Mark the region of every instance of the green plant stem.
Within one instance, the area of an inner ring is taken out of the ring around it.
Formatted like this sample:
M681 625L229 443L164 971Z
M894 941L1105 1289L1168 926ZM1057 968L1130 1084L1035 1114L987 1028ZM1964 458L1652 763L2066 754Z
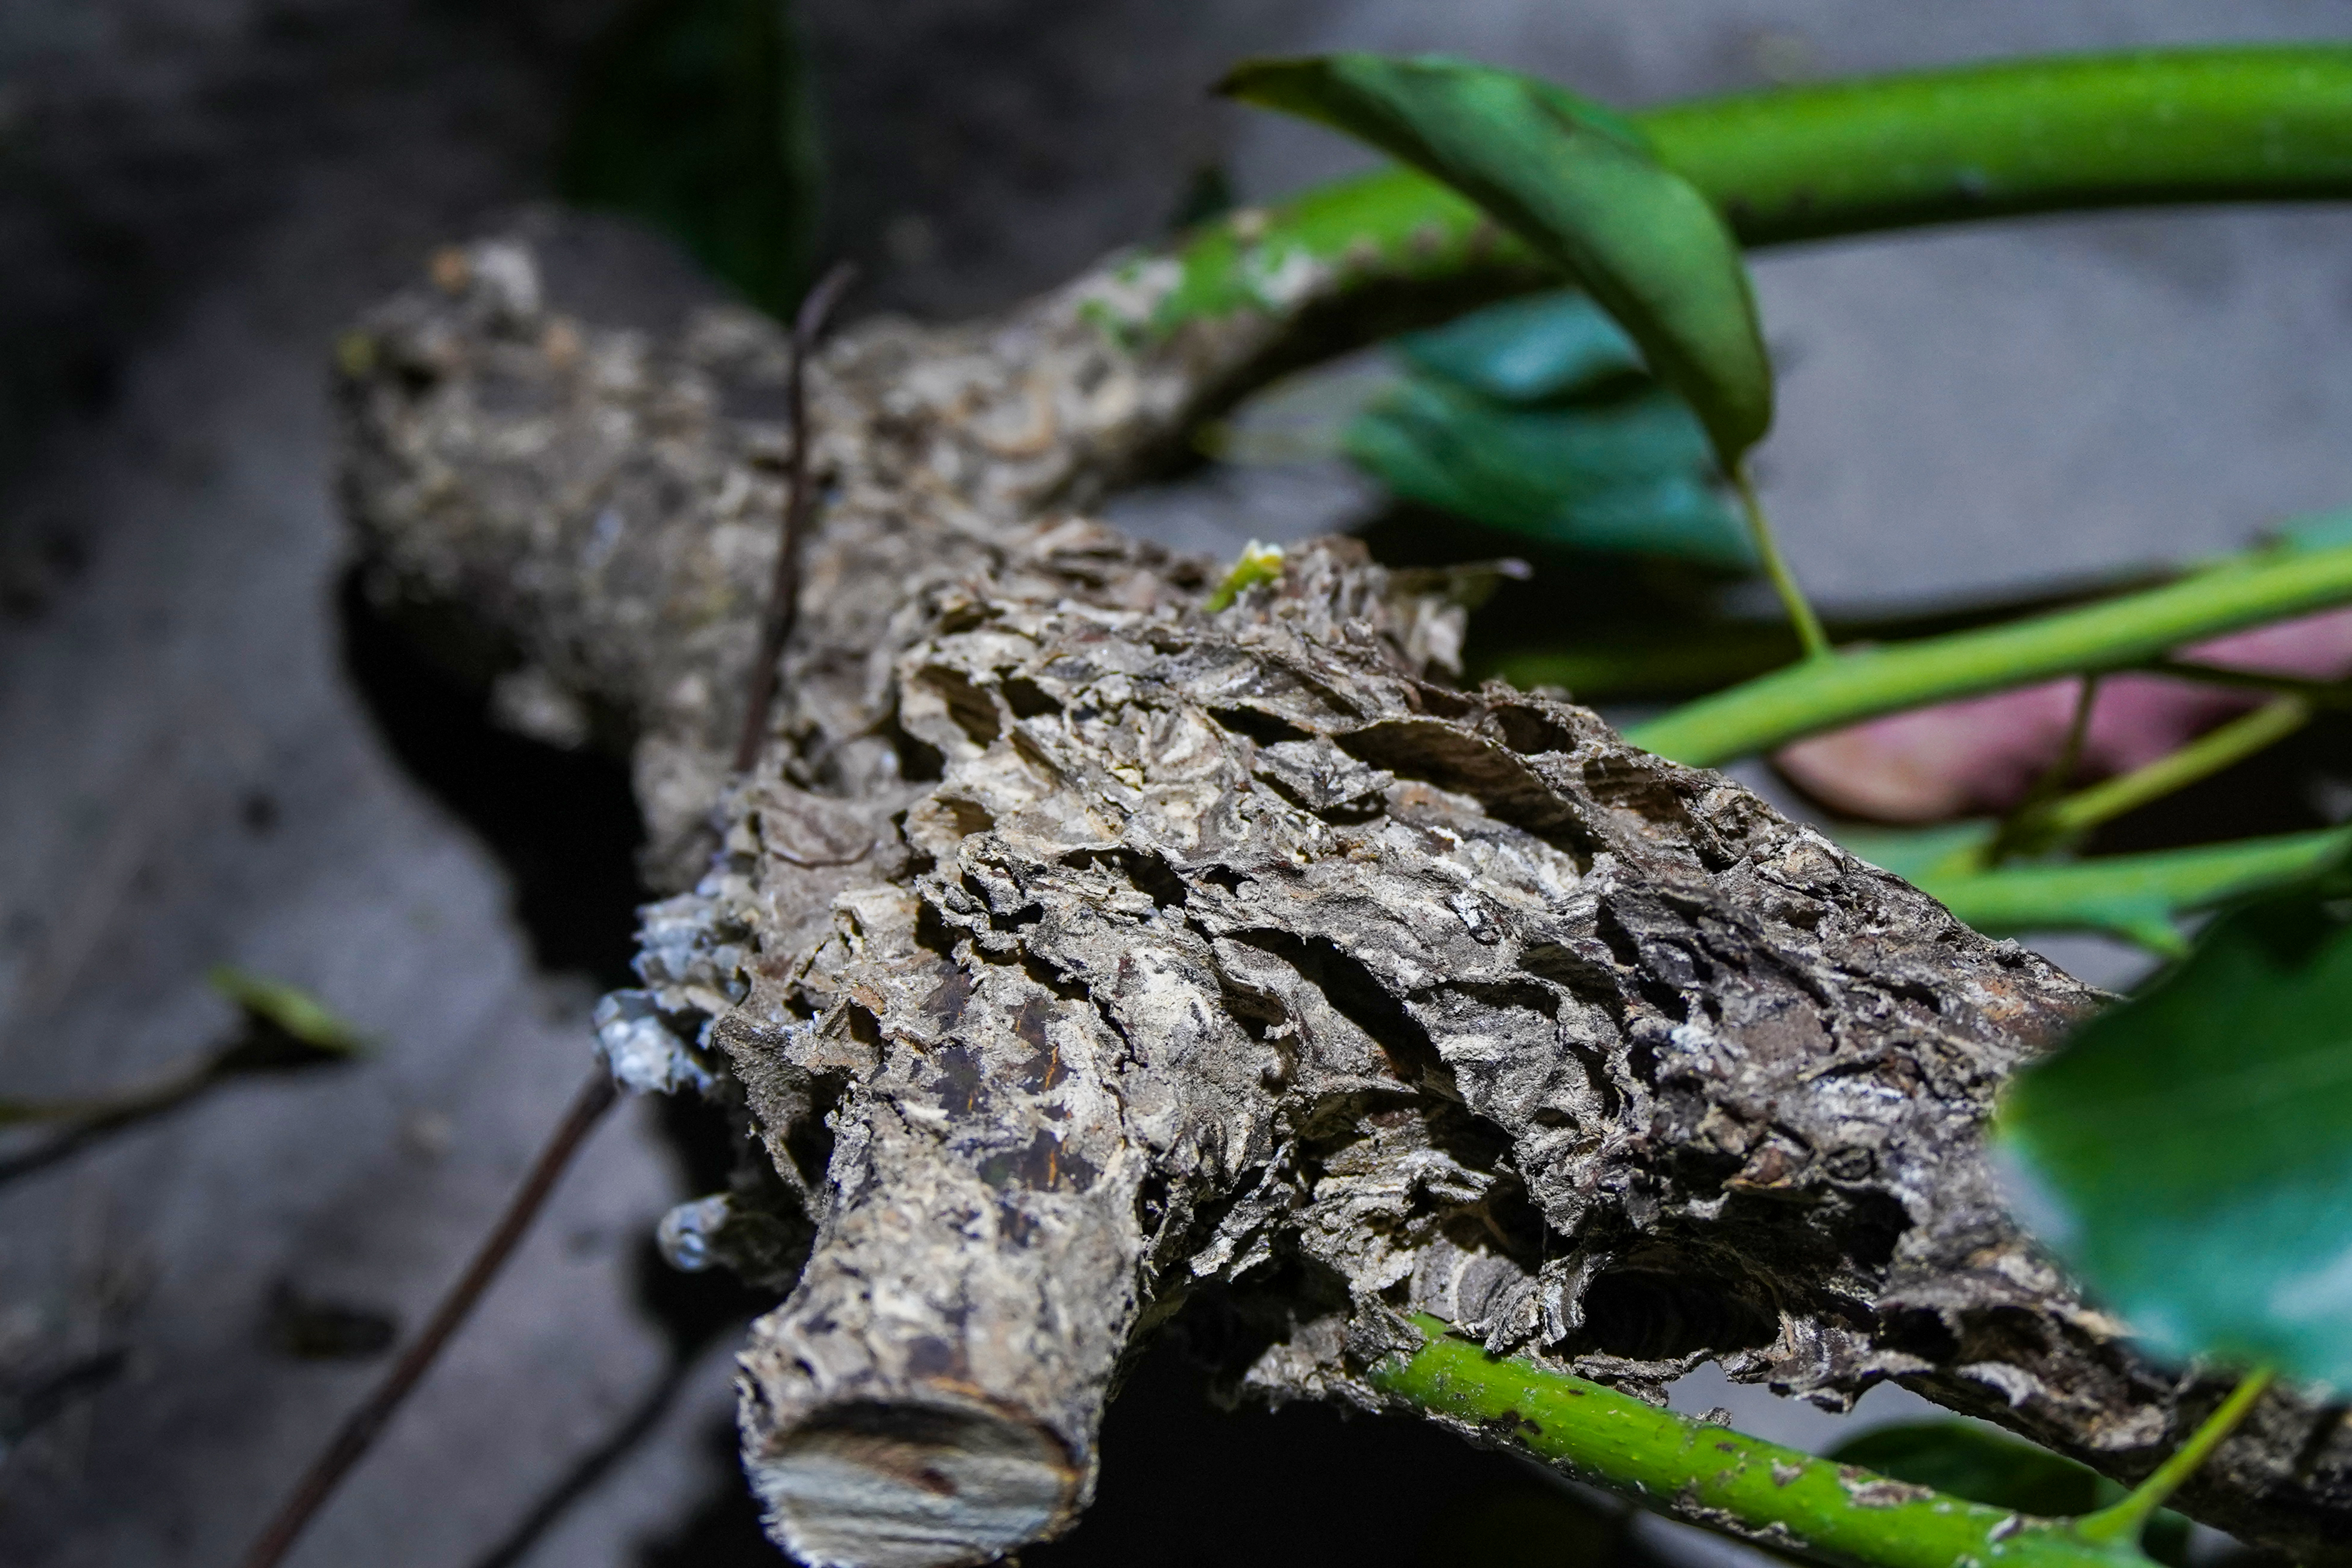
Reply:
M1788 564L1744 465L1734 469L1730 481L1741 505L1759 560L1788 616L1806 659L1831 658L1833 652L1821 621Z
M2228 722L2184 746L2145 765L2060 799L2030 815L2019 826L2018 842L2029 850L2084 832L2211 775L2292 735L2308 723L2313 711L2301 698L2283 697Z
M1712 197L1747 246L2042 211L2158 203L2329 198L2352 194L2352 47L2315 46L2198 48L2013 61L1692 101L1633 114L1663 162ZM1173 287L1154 289L1138 326L1163 334L1195 321L1296 309L1298 279L1311 275L1317 304L1361 304L1351 328L1319 342L1322 353L1450 315L1482 301L1547 286L1555 276L1457 194L1413 171L1390 169L1312 189L1270 209L1252 208L1198 231L1175 250ZM1135 276L1171 259L1139 257Z
M2198 48L2023 59L1759 92L1664 107L1636 117L1664 163L1716 198L1745 241L1769 243L2002 215L2132 204L2352 194L2352 48L2332 45Z
M1545 684L1567 687L1581 700L1685 699L1736 684L1784 665L1801 651L1791 630L1781 621L1676 620L1647 622L1615 631L1577 632L1570 640L1514 643L1493 649L1471 666L1472 678L1498 677L1524 689ZM2105 600L2179 578L2180 572L2139 570L2045 589L1972 598L1930 608L1823 618L1832 643L1897 642L1958 632Z
M2075 1522L2078 1534L2093 1542L2137 1544L2148 1520L2238 1426L2273 1380L2273 1370L2263 1366L2252 1371L2183 1446L2123 1500Z
M2316 680L2258 671L2237 669L2169 658L2158 658L2137 667L2141 672L2204 684L2301 698L2316 709L2337 710L2352 708L2352 680Z
M1216 614L1231 606L1248 588L1280 580L1284 570L1285 552L1280 545L1267 546L1254 539L1246 544L1234 563L1202 605L1204 613Z
M1843 650L1831 659L1809 660L1691 703L1627 732L1635 745L1693 765L1709 766L1882 714L2063 676L2131 668L2207 637L2352 601L2352 546L2307 552L2260 552L2198 572L2169 584L2095 605L1976 631L1882 647Z
M2180 915L2249 896L2305 883L2344 863L2352 837L2344 829L2326 829L2171 850L2090 858L2055 865L2013 865L1983 871L1932 867L1910 878L1962 921L1990 936L2069 930L2105 931L2125 937L2168 958L2179 958L2189 950L2173 921Z
M2128 1542L2088 1542L2069 1521L2035 1519L1933 1492L1656 1408L1594 1383L1489 1356L1432 1317L1415 1319L1429 1338L1418 1353L1384 1362L1367 1375L1376 1389L1421 1411L1473 1426L1491 1439L1507 1439L1587 1480L1708 1526L1782 1549L1883 1568L1950 1568L1966 1562L2032 1568L2112 1568L2147 1562Z
M1994 868L2009 857L2032 848L2041 817L2052 803L2060 798L2079 765L2095 705L2100 681L2095 674L2081 679L2068 731L2060 752L2019 804L2003 819L1974 864L1977 868Z

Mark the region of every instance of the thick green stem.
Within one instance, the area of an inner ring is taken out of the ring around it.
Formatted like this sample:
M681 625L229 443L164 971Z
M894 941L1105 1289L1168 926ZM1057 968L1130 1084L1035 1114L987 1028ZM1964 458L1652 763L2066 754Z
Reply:
M1637 116L1663 160L1717 201L1744 241L1755 245L2011 214L2147 203L2352 195L2352 48L2334 45L2189 48L2021 60L1788 89L1665 107Z
M1738 237L1749 247L1903 226L2060 209L2198 201L2315 199L2352 195L2352 47L2324 45L2188 49L2006 62L1694 101L1635 113L1663 162L1695 183L1726 212ZM1546 286L1552 274L1458 195L1415 172L1390 169L1311 190L1270 209L1251 208L1197 232L1175 252L1176 287L1157 296L1147 325L1160 333L1240 310L1288 312L1304 279L1318 303L1368 302L1360 331L1337 333L1326 350L1456 311L1476 301ZM1172 258L1139 258L1138 272Z
M1598 1384L1488 1356L1477 1345L1448 1335L1444 1323L1424 1316L1415 1320L1430 1337L1419 1353L1381 1363L1367 1375L1373 1385L1400 1403L1475 1426L1563 1468L1579 1479L1619 1491L1675 1516L1784 1550L1880 1568L1955 1568L1964 1563L2035 1568L2110 1568L2147 1563L2130 1541L2087 1541L2070 1521L2038 1519L1959 1500L1653 1407Z
M2352 601L2352 546L2308 552L2262 552L2201 571L2170 584L2088 606L1977 631L1883 647L1843 650L1834 658L1806 661L1694 702L1628 731L1628 739L1648 750L1693 765L1716 765L1814 733L1895 711L2067 675L2129 668L2204 637Z
M2179 1450L2122 1501L2076 1521L2078 1534L2094 1542L2137 1544L2148 1521L2242 1422L2274 1378L2273 1369L2260 1367L2250 1373Z
M1744 466L1732 472L1731 482L1741 504L1763 570L1783 605L1807 660L1830 657L1833 652L1821 621L1789 566Z

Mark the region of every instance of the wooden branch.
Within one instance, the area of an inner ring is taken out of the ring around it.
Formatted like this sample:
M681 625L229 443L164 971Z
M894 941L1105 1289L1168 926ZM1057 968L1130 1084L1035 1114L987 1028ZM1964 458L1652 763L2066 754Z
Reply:
M980 1562L1065 1528L1091 1494L1102 1408L1124 1356L1185 1300L1213 1290L1238 1325L1237 1382L1267 1396L1378 1401L1363 1376L1424 1310L1515 1352L1649 1394L1700 1361L1832 1405L1890 1378L2132 1479L2150 1470L2223 1390L2142 1360L2015 1229L1998 1202L1978 1130L2004 1077L2098 998L2033 953L1990 940L1722 777L1633 751L1590 712L1551 698L1449 683L1463 614L1435 583L1386 574L1347 541L1294 549L1281 578L1206 614L1209 567L1076 516L1278 346L1286 319L1250 313L1150 340L1151 265L1108 269L994 322L947 330L875 322L837 338L809 369L816 474L831 497L813 531L772 740L749 777L729 782L730 723L754 656L788 438L757 416L787 373L782 335L745 312L709 310L672 341L594 330L543 304L524 247L479 245L466 286L387 303L348 353L352 499L376 595L442 626L460 623L624 724L668 900L646 910L640 995L613 1014L676 1058L674 1079L731 1079L816 1238L787 1300L754 1326L740 1391L746 1461L778 1540L810 1563L890 1566ZM2352 1441L2333 1414L2280 1396L2179 1504L2252 1540L2299 1552L2352 1535Z

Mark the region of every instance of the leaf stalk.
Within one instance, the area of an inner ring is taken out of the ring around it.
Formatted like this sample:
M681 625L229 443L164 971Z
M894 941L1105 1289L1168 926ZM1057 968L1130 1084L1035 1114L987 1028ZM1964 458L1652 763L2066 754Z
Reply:
M1740 503L1761 564L1794 629L1805 660L1819 660L1834 655L1821 620L1790 568L1744 464L1733 469L1730 481Z
M2137 1543L2149 1519L2240 1425L2274 1379L2273 1368L2261 1367L2250 1373L2179 1450L2121 1501L2076 1521L2076 1532L2093 1542Z
M2011 838L2019 851L2029 853L2076 836L2207 778L2287 738L2305 727L2314 714L2310 704L2298 697L2282 697L2224 724L2151 763L2066 796L2023 816Z

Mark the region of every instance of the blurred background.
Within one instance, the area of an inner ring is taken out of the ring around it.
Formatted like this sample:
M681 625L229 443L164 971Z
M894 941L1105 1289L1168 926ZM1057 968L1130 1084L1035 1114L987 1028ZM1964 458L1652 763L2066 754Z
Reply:
M338 328L421 270L434 246L521 220L551 237L572 300L594 317L658 325L723 290L782 309L815 266L845 255L866 269L852 308L952 320L1005 306L1120 247L1370 163L1336 136L1212 101L1205 86L1244 53L1441 49L1547 75L1619 105L2020 52L2226 39L2352 37L2352 0L7 0L0 35L0 1099L87 1094L169 1070L236 1026L205 972L228 962L313 989L373 1040L358 1063L237 1084L38 1170L0 1144L0 1562L45 1567L228 1563L453 1275L588 1066L592 1000L627 977L635 822L618 763L515 738L375 624L347 584L327 366ZM2288 518L2352 504L2352 212L2320 205L2052 218L1770 251L1755 265L1784 403L1759 474L1795 568L1835 621L1914 625L2237 548ZM772 1562L735 1471L728 1379L737 1326L765 1303L715 1277L671 1274L649 1254L651 1224L670 1205L721 1184L725 1151L694 1108L637 1105L603 1129L481 1313L296 1555L304 1563L676 1565ZM1235 1562L1540 1564L1729 1560L1734 1549L1616 1515L1435 1434L1313 1411L1216 1413L1173 1347L1148 1360L1110 1420L1101 1504L1032 1566L1188 1560L1202 1510L1233 1520ZM1513 532L1504 503L1414 494L1347 432L1411 365L1376 353L1236 415L1201 467L1115 500L1113 517L1190 549L1356 527L1390 560L1515 552L1538 575L1480 623L1472 662L1504 668L1530 636L1717 635L1766 610L1748 587ZM2176 842L2190 818L2231 812L2235 831L2336 821L2352 798L2342 726L2328 725L2124 831L2120 842ZM1831 1441L1832 1418L1698 1375L1675 1400L1795 1442ZM1584 667L1575 685L1627 713L1675 694L1675 679ZM2050 949L2089 980L2122 984L2141 962L2120 946L2072 938ZM1916 1409L1891 1390L1864 1401L1865 1420Z

